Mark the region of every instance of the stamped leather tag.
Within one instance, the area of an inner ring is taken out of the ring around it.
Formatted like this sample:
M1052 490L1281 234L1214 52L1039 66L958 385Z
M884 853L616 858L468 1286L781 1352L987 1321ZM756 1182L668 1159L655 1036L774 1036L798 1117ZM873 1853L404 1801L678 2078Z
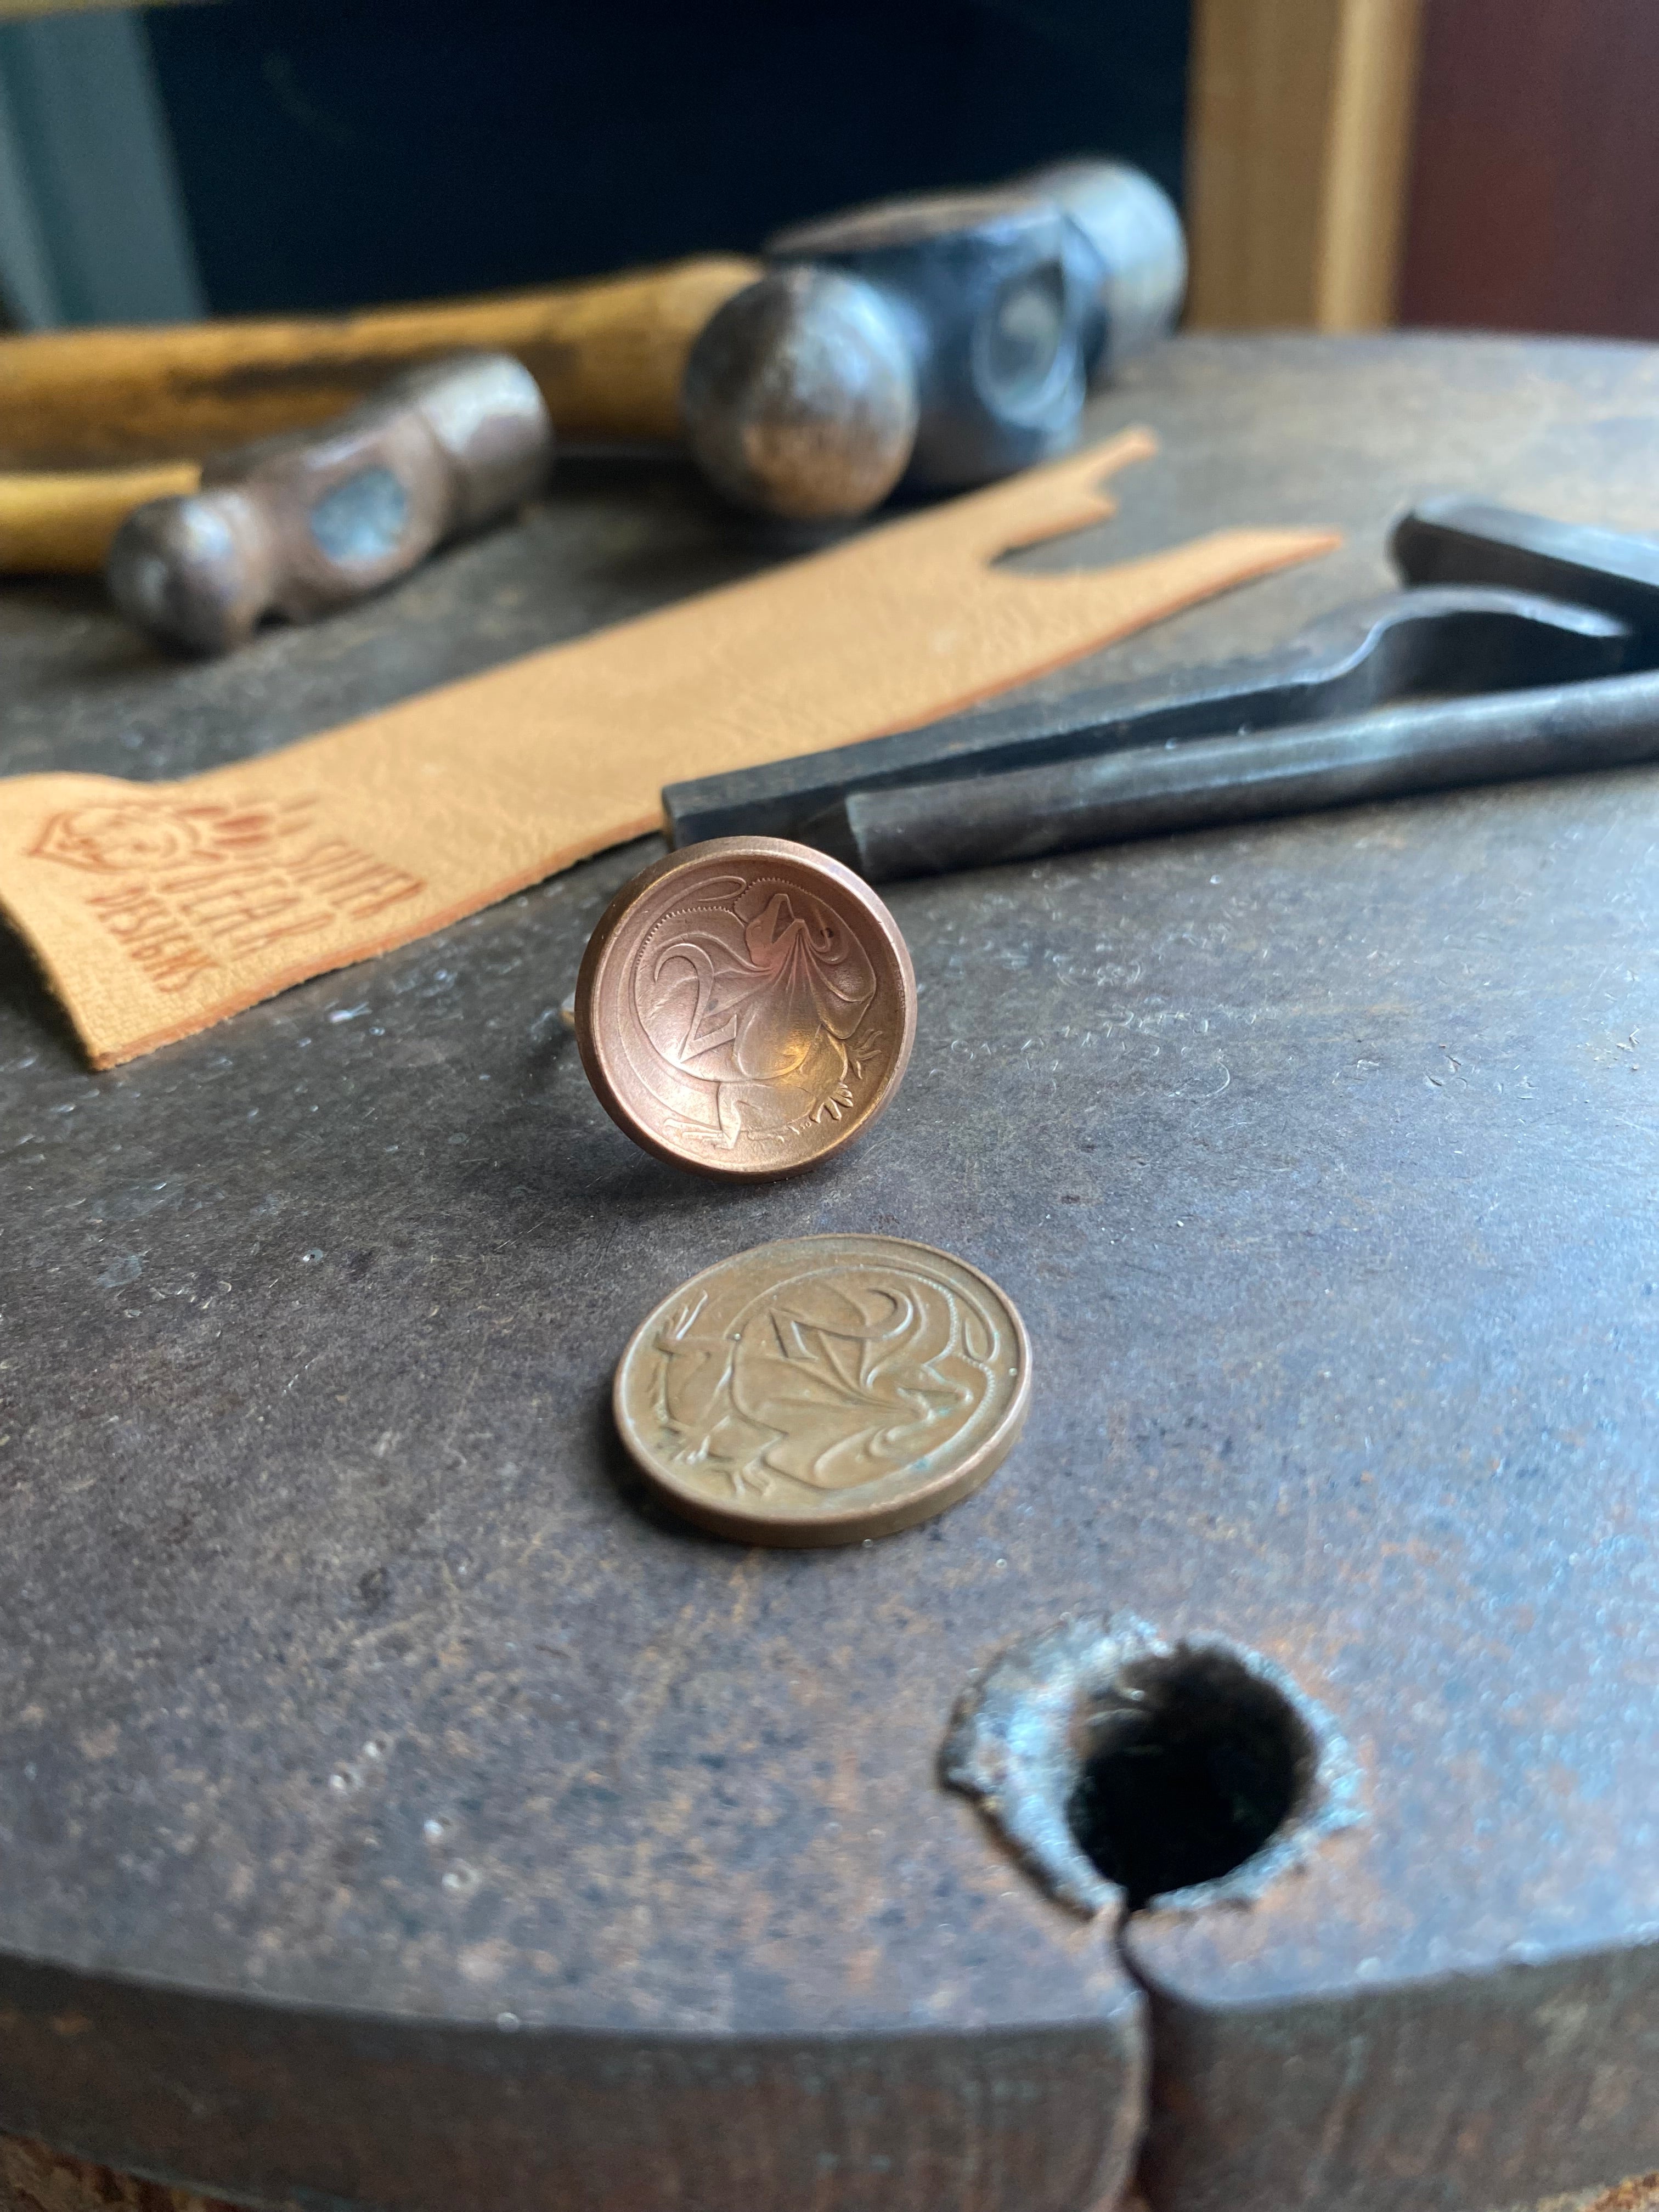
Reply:
M991 566L997 554L1098 521L1115 510L1098 479L1156 449L1150 434L1133 430L1103 446L731 586L428 693L268 756L167 784L50 773L0 782L0 907L26 937L96 1066L108 1066L199 1029L299 981L415 939L613 844L659 827L664 782L775 760L917 725L1040 674L1220 590L1330 550L1336 536L1310 530L1231 530L1109 568L1031 576Z

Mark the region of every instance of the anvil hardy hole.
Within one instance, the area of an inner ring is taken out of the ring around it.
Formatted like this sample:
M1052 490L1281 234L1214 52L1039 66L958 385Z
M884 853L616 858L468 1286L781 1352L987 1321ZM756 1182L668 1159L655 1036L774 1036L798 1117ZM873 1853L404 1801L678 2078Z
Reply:
M1311 1732L1286 1697L1224 1650L1179 1647L1169 1653L1127 1661L1094 1699L1084 1719L1085 1756L1067 1810L1073 1835L1101 1874L1121 1888L1133 1911L1159 1897L1218 1879L1244 1865L1299 1810L1310 1792L1319 1753Z

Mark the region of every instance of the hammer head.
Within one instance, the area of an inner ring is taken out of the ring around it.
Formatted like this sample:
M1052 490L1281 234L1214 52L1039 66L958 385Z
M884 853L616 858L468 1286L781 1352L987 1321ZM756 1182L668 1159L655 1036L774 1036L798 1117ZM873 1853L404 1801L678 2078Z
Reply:
M684 374L682 403L689 443L708 477L737 503L788 518L818 520L860 515L884 500L905 471L915 442L917 422L916 375L902 335L881 299L862 283L831 270L801 265L774 271L736 295L716 313L694 344Z
M913 489L953 489L983 483L1050 456L1073 442L1085 394L1084 354L1097 307L1079 267L1073 228L1056 204L1024 192L952 193L894 200L787 230L768 241L767 258L781 267L811 262L860 278L880 297L906 343L914 365L920 409L915 443L905 481Z
M125 518L112 544L105 574L110 595L119 612L155 637L189 652L207 655L222 653L250 635L274 597L276 550L266 516L236 488L228 488L147 501Z
M106 573L111 594L123 611L157 637L198 653L223 652L246 637L266 611L303 621L365 596L413 568L442 538L480 523L530 494L539 483L551 453L551 429L535 380L507 356L468 353L409 370L331 425L267 440L206 463L199 493L149 503L130 515L112 542Z
M1085 364L1091 384L1105 382L1123 362L1171 331L1184 298L1188 265L1183 229L1174 204L1152 178L1130 165L1095 158L1080 158L1047 166L1017 180L1018 187L1054 202L1069 221L1075 280L1091 301L1092 311L1085 319Z

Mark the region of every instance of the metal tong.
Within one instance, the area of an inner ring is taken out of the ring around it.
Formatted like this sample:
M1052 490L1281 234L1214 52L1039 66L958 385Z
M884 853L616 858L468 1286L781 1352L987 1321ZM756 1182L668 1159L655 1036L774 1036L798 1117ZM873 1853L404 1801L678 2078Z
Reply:
M1420 503L1392 532L1390 553L1410 588L1323 619L1279 653L1141 684L1092 687L1060 701L1018 703L772 765L667 787L662 797L673 844L738 832L788 836L831 852L872 881L942 872L1139 836L1482 782L1617 766L1659 757L1659 544L1452 497Z

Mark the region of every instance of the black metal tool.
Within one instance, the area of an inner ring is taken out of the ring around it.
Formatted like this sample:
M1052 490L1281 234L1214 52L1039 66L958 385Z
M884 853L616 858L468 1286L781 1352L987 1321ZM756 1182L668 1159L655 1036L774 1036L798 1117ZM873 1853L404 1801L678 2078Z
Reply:
M1059 702L1027 702L754 770L669 787L663 799L674 842L746 830L793 836L827 848L879 880L1223 820L1645 757L1646 690L1616 691L1600 706L1599 735L1580 734L1573 710L1589 684L1659 660L1659 546L1464 501L1439 499L1413 509L1394 532L1394 556L1407 577L1450 576L1452 582L1407 591L1325 619L1277 654L1147 684L1095 688ZM1581 604L1505 587L1532 581L1574 591Z
M1641 636L1641 665L1659 663L1659 541L1593 526L1567 524L1486 503L1444 495L1419 502L1396 523L1390 539L1390 556L1409 585L1480 585L1508 586L1600 609L1629 623Z
M1294 728L1156 747L1144 746L986 776L853 793L800 828L801 841L824 848L877 884L1154 835L1482 783L1622 766L1659 757L1659 671L1444 702L1424 702Z
M678 846L718 835L801 835L807 822L853 792L976 776L1132 746L1280 728L1375 707L1411 694L1502 690L1607 675L1626 665L1632 641L1626 627L1592 611L1513 592L1462 587L1397 593L1327 617L1275 653L1135 684L1088 687L1059 701L1029 702L944 719L921 727L762 766L668 785L662 794L672 842Z

